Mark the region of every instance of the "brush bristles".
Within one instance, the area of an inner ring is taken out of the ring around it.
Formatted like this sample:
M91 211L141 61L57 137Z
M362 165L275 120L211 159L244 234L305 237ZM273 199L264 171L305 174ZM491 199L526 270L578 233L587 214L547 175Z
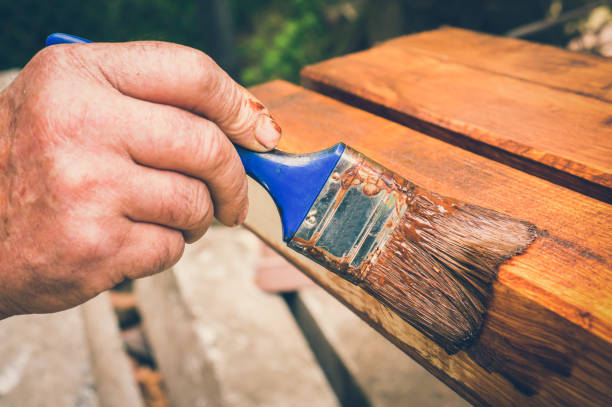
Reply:
M415 191L401 221L361 284L366 291L393 307L399 315L452 354L469 345L477 335L483 322L488 302L492 294L492 283L496 279L499 266L510 258L523 252L536 237L536 228L530 223L478 206L448 200L422 191Z

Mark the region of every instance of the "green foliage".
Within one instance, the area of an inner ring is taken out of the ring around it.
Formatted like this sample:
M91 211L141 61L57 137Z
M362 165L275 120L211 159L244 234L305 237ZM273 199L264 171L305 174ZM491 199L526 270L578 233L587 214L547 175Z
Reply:
M241 73L240 79L247 84L257 83L276 78L282 78L298 81L298 68L310 63L320 60L333 54L332 44L334 39L328 31L328 27L322 18L323 6L322 1L293 0L281 2L273 2L264 10L259 11L255 18L257 22L253 27L253 32L241 37L239 50L244 60L245 67Z
M314 0L92 0L86 2L79 0L0 0L0 69L23 66L40 48L47 34L58 31L72 33L98 41L119 41L152 39L176 42L201 49L216 58L244 84L249 85L277 78L298 81L299 71L304 65L371 46L381 40L407 33L435 28L444 24L501 34L510 29L583 4L589 0ZM565 44L568 38L561 31L536 38L552 43ZM230 17L227 22L220 21L214 13L220 7L229 12ZM216 44L236 44L220 50Z

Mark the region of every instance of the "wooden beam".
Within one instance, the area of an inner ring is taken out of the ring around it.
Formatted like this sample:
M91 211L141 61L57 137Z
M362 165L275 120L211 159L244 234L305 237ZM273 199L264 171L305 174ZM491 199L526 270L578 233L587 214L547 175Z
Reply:
M612 401L612 298L610 265L612 261L612 207L606 204L445 143L384 119L282 81L276 81L250 89L269 107L285 131L280 148L286 151L300 153L320 150L340 141L344 141L404 177L430 190L493 209L530 221L546 233L524 254L501 267L488 315L480 337L471 348L451 356L365 292L286 247L281 241L280 222L273 203L264 191L253 182L250 186L251 210L246 223L248 227L376 329L469 401L477 405L609 405Z
M612 204L612 61L512 39L503 39L462 30L448 28L395 39L369 50L326 61L304 68L301 79L305 86L469 150Z

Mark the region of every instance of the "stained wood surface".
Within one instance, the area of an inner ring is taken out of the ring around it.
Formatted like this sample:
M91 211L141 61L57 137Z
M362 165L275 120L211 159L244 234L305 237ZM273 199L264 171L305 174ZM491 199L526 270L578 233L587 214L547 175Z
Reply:
M470 349L450 356L391 311L363 291L289 249L282 243L279 217L271 200L263 190L254 183L250 184L251 211L247 219L247 226L376 329L469 401L477 405L610 405L612 401L612 295L611 291L612 235L612 206L422 134L392 122L282 81L276 81L251 89L270 108L285 132L279 148L296 153L318 151L342 140L404 177L432 191L490 208L530 221L545 232L525 254L515 258L500 269L498 282L494 285L494 297L480 337Z
M389 41L389 45L430 55L442 61L450 61L478 69L544 85L554 88L612 102L612 63L608 59L585 53L568 52L559 48L512 38L495 36L453 27L444 27L439 29L401 37Z
M391 40L369 50L329 60L304 68L301 78L305 86L375 113L454 144L612 204L612 60L578 54L514 39L505 39L458 29L442 29Z

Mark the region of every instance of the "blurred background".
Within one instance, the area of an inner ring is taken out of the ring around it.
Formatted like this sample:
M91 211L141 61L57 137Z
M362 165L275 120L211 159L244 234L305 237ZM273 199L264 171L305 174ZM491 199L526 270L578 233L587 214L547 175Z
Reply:
M0 406L19 405L26 399L30 406L125 406L168 407L172 386L187 401L207 393L214 406L217 387L229 393L234 406L271 405L261 400L286 397L277 406L306 401L309 405L350 406L405 406L407 400L417 406L467 407L467 403L301 274L269 248L264 248L256 237L241 229L227 230L216 225L176 269L176 275L167 273L135 283L126 281L82 307L55 314L10 318L0 326ZM245 87L279 78L298 83L300 69L306 65L366 48L390 38L449 25L488 33L526 39L569 49L612 57L612 0L156 0L0 0L0 91L37 51L42 48L47 35L56 31L74 34L96 41L163 40L191 46L206 52ZM354 379L355 366L347 368L334 349L339 345L361 369L359 379ZM146 309L151 321L171 321L166 325L153 323L145 333ZM377 388L376 394L361 391L365 382ZM243 360L258 368L252 375ZM171 363L162 377L163 359ZM248 394L248 400L237 398L236 394ZM282 297L263 292L283 292Z
M304 65L369 47L376 43L395 36L450 25L496 34L504 34L573 49L612 55L612 18L609 1L569 0L267 0L45 0L0 0L0 70L23 66L41 47L47 34L57 31L76 34L96 41L158 40L177 42L203 50L213 57L236 79L246 86L278 78L297 81L300 68Z

